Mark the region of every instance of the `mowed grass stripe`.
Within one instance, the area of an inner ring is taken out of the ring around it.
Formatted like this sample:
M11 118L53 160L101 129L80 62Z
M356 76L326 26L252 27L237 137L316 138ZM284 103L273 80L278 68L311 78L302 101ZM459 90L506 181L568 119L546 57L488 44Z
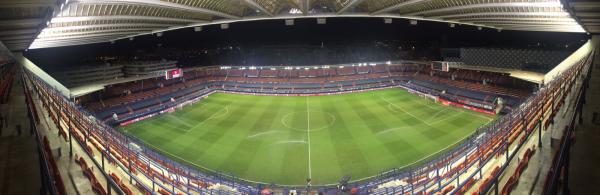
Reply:
M203 135L206 141L210 141L210 145L204 152L200 158L203 159L209 159L218 170L225 170L229 172L237 173L237 171L244 171L236 169L238 167L230 167L227 169L220 169L227 163L238 163L236 162L228 162L230 156L236 151L237 147L249 132L252 131L251 126L251 120L242 120L248 116L257 116L265 110L259 108L266 107L269 99L263 99L249 98L247 99L241 99L240 103L232 104L229 108L229 114L225 117L217 118L210 122L216 122L215 129L207 132ZM238 160L243 160L247 162L252 159L242 158ZM250 145L246 147L254 147Z
M276 119L280 107L278 107L276 102L270 100L273 98L263 98L268 101L260 101L260 106L265 106L264 109L256 109L260 111L254 113L258 115L258 120L252 121L247 121L254 124L248 124L248 130L245 134L240 132L241 138L235 149L223 163L220 167L225 168L231 167L233 168L232 172L243 172L247 175L259 175L262 173L249 169L250 165L255 161L261 161L266 159L257 158L257 152L265 141L262 139L245 139L250 135L258 133L266 129L271 129L272 125ZM257 170L263 169L267 167L260 167Z
M282 116L281 120L286 120L291 122L281 122L295 128L291 130L288 126L284 126L286 130L290 132L286 139L279 140L273 143L273 147L280 147L284 149L284 159L272 159L275 160L280 160L284 163L279 170L275 170L280 172L279 180L273 182L284 184L304 184L306 179L308 178L308 163L307 159L308 157L307 144L299 141L306 141L306 132L302 130L307 128L306 123L307 122L306 115L302 112L306 110L306 103L304 97L283 97L286 99L279 99L283 102L292 107L284 106L289 108L288 113Z
M377 170L382 170L387 169L388 166L397 164L399 161L393 153L399 149L390 150L386 147L385 142L378 137L376 132L381 132L381 130L372 130L373 126L369 127L362 116L357 112L351 112L345 110L353 110L355 105L355 101L365 98L373 98L370 96L368 97L364 96L357 99L347 98L338 109L344 113L346 113L341 117L346 117L345 121L348 121L346 126L350 129L347 130L353 135L354 141L357 145L365 159L367 159L367 163L370 167L368 172L377 172ZM354 179L359 178L366 177L373 174L364 173L353 175ZM361 93L360 95L365 95L368 93ZM371 159L379 159L375 161ZM386 108L380 108L381 110Z
M172 155L177 156L176 160L232 174L248 180L289 185L305 185L305 181L308 176L307 113L306 101L309 101L310 117L311 158L313 181L315 185L336 183L343 175L351 175L353 180L375 175L389 169L406 166L430 156L435 156L440 150L447 149L472 133L479 126L490 121L487 116L457 108L444 106L399 89L389 89L378 91L326 96L295 97L256 96L216 93L198 103L169 114L152 118L120 128L128 133ZM186 132L180 129L195 124L202 124ZM217 114L226 107L228 111L225 115ZM332 116L336 120L330 125ZM216 112L218 117L211 118Z
M314 148L318 148L318 150L313 150L313 175L315 182L326 181L333 181L339 178L340 175L362 175L369 172L370 168L368 161L363 155L357 144L354 140L355 138L350 134L350 130L342 114L347 110L345 106L342 110L338 109L337 105L343 105L338 102L334 102L332 98L320 98L319 105L323 110L321 117L328 117L327 113L331 114L335 118L335 122L325 130L312 131L313 138L312 140Z

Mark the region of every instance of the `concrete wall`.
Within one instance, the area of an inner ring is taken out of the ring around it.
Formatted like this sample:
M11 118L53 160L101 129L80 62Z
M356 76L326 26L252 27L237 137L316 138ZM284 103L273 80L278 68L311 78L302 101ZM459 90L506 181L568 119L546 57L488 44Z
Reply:
M6 63L13 62L14 60L12 54L5 46L1 41L0 44L0 66L4 66Z
M26 58L20 52L18 53L14 53L14 56L17 62L19 62L26 69L30 71L36 75L40 78L45 82L56 89L62 94L68 98L70 97L70 90L44 71L32 62Z

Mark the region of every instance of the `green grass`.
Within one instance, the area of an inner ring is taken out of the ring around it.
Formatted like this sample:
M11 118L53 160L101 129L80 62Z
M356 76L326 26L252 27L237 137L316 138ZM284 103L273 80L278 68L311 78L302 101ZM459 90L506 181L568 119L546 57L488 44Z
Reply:
M310 173L314 185L332 184L337 182L342 176L351 175L353 180L369 177L386 170L410 165L432 157L450 148L474 132L476 128L490 121L492 117L463 109L445 106L409 93L400 89L388 89L376 91L325 96L300 97L258 96L216 93L198 103L169 114L165 114L119 128L174 159L197 167L229 173L248 180L287 185L304 185Z

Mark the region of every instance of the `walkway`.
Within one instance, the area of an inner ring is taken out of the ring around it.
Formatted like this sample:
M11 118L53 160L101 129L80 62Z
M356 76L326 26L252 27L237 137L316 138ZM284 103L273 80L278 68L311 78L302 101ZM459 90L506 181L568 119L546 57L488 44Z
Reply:
M0 194L6 195L15 194L40 194L41 180L36 141L34 136L29 133L29 124L27 118L27 108L25 104L25 99L20 79L15 79L12 85L8 103L0 105L0 113L6 119L7 125L0 128ZM17 131L17 125L21 125L22 131L20 136ZM15 78L21 78L19 73Z
M593 118L594 113L600 113L600 102L596 101L600 99L600 52L596 52L589 88L586 95L586 103L583 107L583 124L576 128L575 132L576 138L575 143L572 148L570 159L569 186L571 190L571 194L600 194L600 188L596 185L600 184L600 152L597 151L600 147L600 117L599 115L594 123Z

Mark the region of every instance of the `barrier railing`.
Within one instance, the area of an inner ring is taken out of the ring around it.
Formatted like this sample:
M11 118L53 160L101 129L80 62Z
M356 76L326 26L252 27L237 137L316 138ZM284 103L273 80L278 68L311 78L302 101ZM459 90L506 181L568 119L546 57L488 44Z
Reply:
M35 106L30 99L32 99L27 86L22 78L23 84L22 86L25 94L28 117L29 122L31 130L35 134L37 148L40 164L40 170L42 178L42 188L41 190L44 194L47 193L51 195L59 195L66 194L63 182L57 180L63 180L60 178L55 178L55 174L51 169L49 164L51 156L48 156L46 153L43 145L42 136L39 134L37 126L39 122L31 117L37 115ZM62 185L62 187L58 186Z
M37 131L37 123L39 123L39 116L35 108L35 103L32 98L32 94L29 91L34 89L35 86L31 86L27 85L27 80L26 79L28 75L22 75L23 86L26 94L27 105L31 107L29 108L33 108L33 112L30 112L30 117L33 117L34 121L36 121L34 126L36 131L35 131L39 139L39 135ZM106 178L107 190L105 190L109 193L110 193L112 188L115 192L119 194L123 194L123 192L118 186L108 175L105 170L101 169L100 168L100 173ZM95 161L92 154L90 154L88 150L83 150L89 158L94 160L92 162L97 166L95 167L102 167L99 163ZM71 139L71 131L69 128L68 132L69 136L68 142L69 140L70 150L71 151L72 151L72 147L71 142L73 139ZM54 178L56 182L60 179ZM63 189L61 190L64 190L64 186L62 187ZM59 193L62 194L66 194L64 193ZM72 152L70 152L71 156Z
M573 138L572 136L577 125L582 123L583 107L585 103L585 99L591 76L592 69L591 67L594 63L595 58L592 53L590 65L587 70L584 70L586 76L577 92L573 114L566 126L563 135L561 139L559 148L556 152L553 158L552 164L547 174L543 189L543 194L558 194L560 190L564 191L568 194L569 159ZM561 179L564 180L563 185L560 185Z

